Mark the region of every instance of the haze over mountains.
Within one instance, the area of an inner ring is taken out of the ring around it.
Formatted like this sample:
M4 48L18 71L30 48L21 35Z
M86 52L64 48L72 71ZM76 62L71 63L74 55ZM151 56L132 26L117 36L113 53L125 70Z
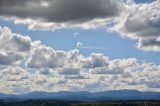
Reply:
M160 100L160 93L158 92L145 92L133 90L112 90L114 91L109 91L97 92L93 93L84 91L78 92L68 92L70 91L54 92L50 93L44 92L33 92L26 94L17 95L11 94L0 94L0 100L20 100L37 99L50 99L61 100L78 101L99 101L116 100Z

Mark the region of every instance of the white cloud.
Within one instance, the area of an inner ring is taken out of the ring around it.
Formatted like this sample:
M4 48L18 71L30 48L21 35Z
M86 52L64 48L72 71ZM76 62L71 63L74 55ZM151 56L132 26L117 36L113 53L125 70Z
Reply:
M77 48L80 49L87 49L100 50L105 50L108 49L104 47L100 47L88 46L83 45L81 42L77 42Z
M24 36L17 34L12 33L10 29L6 27L2 28L0 28L0 42L1 40L0 45L1 50L0 51L11 52L17 52L21 53L25 52L25 53L29 51L30 51L31 47L32 47L31 40L29 37L25 36Z
M71 50L67 52L65 51L56 51L53 49L49 47L47 47L43 45L40 46L36 48L30 56L26 63L26 66L29 68L50 68L67 67L73 67L78 65L79 58L81 58L81 55L80 55L78 50Z
M0 71L1 81L14 81L12 82L17 81L22 81L29 78L29 74L28 71L25 70L19 67L7 67L7 68Z
M80 34L76 32L75 32L73 35L73 37L76 37Z
M0 52L0 65L12 65L20 63L26 56L29 56L30 52L40 44L40 41L38 41L32 42L30 37L26 36L23 36L19 34L13 33L12 33L10 29L6 27L2 28L0 28L0 49L1 47Z
M80 54L78 50L62 51L56 51L53 49L44 45L40 45L42 46L37 47L32 53L28 59L26 63L26 66L29 68L57 68L74 67L82 67L86 68L105 67L107 64L108 58L106 57L101 54L92 53L90 57L86 58Z
M83 46L84 45L80 42L77 43L77 48L82 48Z
M102 54L99 53L95 54L97 53L92 53L91 56L80 61L80 65L81 63L82 67L87 68L93 68L100 67L104 67L108 66L109 59L107 58L109 57L107 57Z
M84 90L91 91L112 90L125 89L134 89L147 91L150 90L155 91L159 91L160 73L160 66L152 63L139 63L137 59L133 58L123 59L116 59L112 60L100 53L93 53L88 57L83 56L78 50L61 51L57 51L50 47L37 43L36 44L30 40L31 47L29 50L19 49L19 46L15 47L14 49L9 46L12 49L5 48L6 46L1 50L0 59L0 65L1 63L0 72L0 91L4 93L24 93L34 91L45 91L49 92L70 90L75 91L80 91ZM22 57L24 55L26 59L22 63L18 64L21 59L15 55L18 54ZM25 64L21 65L25 62L26 63L25 67L21 68ZM13 36L10 32L8 37ZM19 35L19 37L24 39L22 35ZM8 39L8 42L12 41L12 39ZM6 40L5 38L1 40ZM26 53L31 52L28 54Z

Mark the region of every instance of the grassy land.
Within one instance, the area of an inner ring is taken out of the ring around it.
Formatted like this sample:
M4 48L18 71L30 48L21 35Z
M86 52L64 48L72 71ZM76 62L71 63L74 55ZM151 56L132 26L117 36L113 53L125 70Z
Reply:
M64 101L48 100L30 100L26 101L22 101L20 102L12 101L0 101L0 106L160 106L160 101L116 101L100 102L84 102L86 103L78 102L74 102Z

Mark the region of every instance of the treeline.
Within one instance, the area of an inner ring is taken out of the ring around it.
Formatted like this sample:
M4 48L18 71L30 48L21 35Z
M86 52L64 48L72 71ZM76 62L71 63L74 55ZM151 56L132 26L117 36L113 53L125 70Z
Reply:
M116 101L100 102L84 102L86 103L78 102L63 101L59 100L28 100L26 101L16 101L18 102L14 101L0 101L0 106L160 106L160 101Z

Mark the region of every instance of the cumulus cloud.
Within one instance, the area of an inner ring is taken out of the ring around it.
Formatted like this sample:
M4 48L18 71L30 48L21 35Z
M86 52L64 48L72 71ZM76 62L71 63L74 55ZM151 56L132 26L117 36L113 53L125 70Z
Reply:
M62 28L66 26L66 25L73 26L78 26L85 27L87 24L84 23L98 19L106 19L117 16L121 13L123 6L121 2L122 1L110 0L81 0L79 1L71 0L29 0L25 1L15 0L10 1L8 0L1 0L0 5L0 14L1 16L10 17L16 17L16 20L21 20L16 22L17 23L23 23L22 19L28 20L26 24L33 28L46 29L51 29ZM83 23L85 24L84 25L80 25L79 23ZM93 21L96 22L98 21Z
M80 54L78 50L62 51L56 51L52 48L48 47L44 45L40 45L42 46L37 47L32 53L28 59L26 63L26 66L29 68L60 68L73 67L77 67L90 68L103 67L107 66L108 59L109 58L102 55L104 54L100 54L92 53L90 57L87 58Z
M12 82L17 81L21 81L25 79L29 78L29 74L28 71L23 69L19 67L9 67L11 66L7 67L7 68L0 71L1 81L14 81Z
M106 67L108 64L109 60L110 59L102 54L99 53L95 54L97 53L92 53L90 57L86 58L81 60L80 63L82 66L82 67L87 68L91 68L102 67Z
M132 4L128 5L128 11L121 17L116 20L116 24L111 28L112 31L119 32L121 35L122 36L137 40L138 40L138 44L137 47L143 50L152 51L160 51L160 43L158 39L160 35L160 14L159 10L160 8L160 0L156 0L151 3L137 4Z
M30 50L36 48L37 46L41 44L41 42L39 41L31 41L31 38L27 36L24 36L20 34L12 33L12 32L9 28L5 27L1 28L0 29L0 49L1 47L0 51L2 51L8 53L12 52L16 52L20 54L30 53L28 52L32 51Z
M20 63L23 59L23 57L22 56L15 53L10 53L6 54L4 53L0 53L0 65L12 65Z
M36 48L30 56L26 63L26 66L30 68L54 68L67 67L71 67L69 66L73 67L78 65L79 58L81 58L81 55L80 55L78 50L71 50L67 52L65 51L56 51L53 49L49 47L47 47L43 45L40 46Z
M155 91L159 91L160 73L160 66L152 63L140 63L136 58L120 59L116 59L112 60L100 53L93 53L87 57L83 56L78 50L60 51L55 50L52 48L42 44L36 43L36 47L34 42L30 40L31 48L26 50L19 49L19 46L12 49L5 48L6 46L1 50L0 55L0 65L1 63L0 72L0 91L4 93L25 93L35 91L45 91L49 92L66 91L80 91L84 90L89 91L113 90L126 89L134 89L147 91L150 90ZM25 36L19 35L19 38L23 38ZM9 39L8 42L13 42L12 39ZM13 36L10 31L9 37ZM26 59L22 59L21 59L24 55ZM30 51L30 53L26 55L27 52ZM21 60L24 61L19 64ZM1 40L6 40L5 38Z
M94 54L96 53L91 54L91 56L86 59L85 58L85 57L78 53L80 52L76 50L72 50L67 52L59 51L55 51L50 48L50 50L44 47L44 48L39 51L39 53L37 53L38 48L36 50L33 56L32 54L31 56L26 63L27 67L32 68L40 68L44 67L49 68L66 67L81 67L88 68L103 67L107 66L108 58L104 56L101 54ZM43 49L47 50L44 53ZM47 51L48 50L50 51Z
M27 56L29 56L30 52L40 44L40 41L32 42L30 38L31 37L25 36L23 36L19 34L13 33L12 33L10 29L6 27L2 28L0 28L0 49L1 47L0 52L0 65L13 65L19 63Z
M0 42L1 40L0 45L1 51L3 50L7 52L26 52L30 50L31 48L31 39L28 37L22 36L18 34L13 34L9 28L5 27L4 28L0 28Z

